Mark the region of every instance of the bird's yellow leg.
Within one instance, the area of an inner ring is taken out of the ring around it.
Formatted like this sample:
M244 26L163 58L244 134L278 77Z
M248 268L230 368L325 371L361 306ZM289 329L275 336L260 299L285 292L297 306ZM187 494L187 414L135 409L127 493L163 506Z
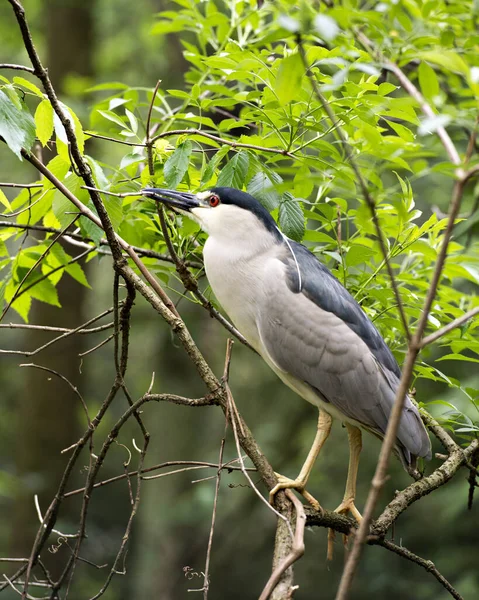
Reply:
M312 446L304 464L297 478L293 480L276 473L278 478L278 482L274 488L270 492L270 503L274 503L274 497L277 492L282 489L295 489L305 497L305 499L317 510L321 509L319 503L305 488L314 464L321 449L330 433L332 422L332 417L328 414L320 410L319 415L316 435Z
M356 493L356 483L359 464L359 459L362 446L362 437L361 430L354 426L346 423L348 435L350 454L347 480L344 494L342 502L334 511L340 514L351 513L358 523L362 520L362 516L354 504ZM332 560L333 554L333 546L335 535L334 530L330 529L328 533L328 547L327 554L328 560ZM346 546L347 536L344 536Z
M348 435L350 454L347 480L344 494L342 502L334 511L343 514L349 512L358 522L363 518L354 503L356 494L356 485L360 454L362 447L362 435L360 429L347 423L346 424Z

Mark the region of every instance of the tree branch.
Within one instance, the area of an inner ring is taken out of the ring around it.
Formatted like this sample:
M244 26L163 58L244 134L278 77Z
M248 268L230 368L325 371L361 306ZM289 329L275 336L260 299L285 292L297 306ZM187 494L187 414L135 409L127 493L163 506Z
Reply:
M402 546L399 546L388 540L373 540L368 541L369 544L374 545L378 545L414 563L423 568L434 576L441 585L449 592L451 596L457 600L464 600L462 596L457 591L449 582L437 569L432 561L424 559Z

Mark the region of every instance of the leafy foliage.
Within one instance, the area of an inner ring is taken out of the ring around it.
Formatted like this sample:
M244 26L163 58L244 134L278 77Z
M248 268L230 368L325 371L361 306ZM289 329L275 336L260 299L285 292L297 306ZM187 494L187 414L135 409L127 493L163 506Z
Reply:
M216 184L246 189L273 212L285 234L309 245L356 297L401 360L404 346L404 334L370 211L337 131L314 93L299 52L297 33L301 34L311 75L316 79L350 147L373 198L410 325L418 320L446 227L442 206L434 207L436 190L452 187L455 172L435 131L444 124L466 159L469 136L477 127L479 76L475 3L461 0L430 2L418 1L373 3L367 10L353 0L329 7L289 2L207 2L176 0L178 10L162 12L150 29L152 37L183 30L184 57L190 63L183 89L171 89L165 81L154 98L152 90L111 82L90 89L92 108L88 127L68 106L61 107L75 129L82 153L88 136L106 136L130 145L115 164L106 165L92 157L87 157L98 187L111 192L137 192L144 184L195 190ZM92 202L73 168L63 128L45 95L27 78L2 79L0 93L0 135L19 157L21 148L30 149L36 136L42 145L56 146L56 156L47 164L51 172L90 209ZM13 226L0 228L2 296L27 321L32 299L59 305L55 288L64 273L88 285L80 265L55 243L51 232L27 245L18 244L19 230ZM463 211L429 319L429 332L435 331L478 304L479 248L473 234L477 191L471 184L466 191ZM416 369L416 377L446 382L466 398L469 405L444 417L466 440L477 434L478 384L469 378L459 381L438 370L431 360L441 353L440 361L463 361L475 365L479 359L478 318L443 336L434 355L427 349ZM94 255L103 233L88 220L71 216L71 203L47 182L37 181L38 187L21 191L15 198L0 200L21 225L41 225L55 229L76 226ZM153 204L131 197L103 196L114 227L129 243L160 252L166 251ZM435 111L434 118L424 118L420 106L360 40L359 31L403 69ZM179 218L175 224L175 241L184 257L198 260L200 251L191 244L192 233L202 238L195 226ZM153 172L149 169L144 140L152 139ZM162 266L160 276L167 281L174 277L172 269ZM150 103L152 135L147 137L146 126Z

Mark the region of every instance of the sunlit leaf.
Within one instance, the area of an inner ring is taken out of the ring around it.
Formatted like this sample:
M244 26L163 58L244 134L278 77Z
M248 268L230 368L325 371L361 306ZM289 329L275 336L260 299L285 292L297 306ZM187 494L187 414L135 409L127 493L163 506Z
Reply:
M4 91L0 90L0 136L3 137L8 146L17 156L22 161L21 149L30 150L35 138L35 123L33 118L25 104L20 101L20 108L15 104L11 100Z
M45 99L38 104L34 117L36 128L36 134L43 146L46 146L52 136L54 128L53 109L49 100Z
M282 60L278 71L274 87L275 92L281 104L286 104L292 101L297 95L298 88L301 84L301 82L304 72L303 64L299 53L295 53Z
M164 166L164 176L167 186L171 188L176 188L187 172L189 164L189 160L192 150L192 145L190 141L186 140L178 145L176 149L166 162Z

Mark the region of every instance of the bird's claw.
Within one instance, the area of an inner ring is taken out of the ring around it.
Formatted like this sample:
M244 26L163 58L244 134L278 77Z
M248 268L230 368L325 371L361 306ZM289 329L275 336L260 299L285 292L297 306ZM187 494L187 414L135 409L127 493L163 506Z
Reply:
M278 482L272 489L269 494L269 500L270 504L274 505L275 496L278 491L286 489L293 489L300 493L309 503L315 510L320 511L322 510L319 503L305 488L305 482L299 478L294 480L277 473L275 473L278 480Z
M339 506L333 512L340 514L345 514L350 513L357 522L360 523L362 519L362 515L356 507L354 503L354 498L349 498L343 500ZM333 558L334 548L335 532L333 529L329 529L328 532L327 554L327 558L330 562ZM348 535L343 535L343 543L346 548L348 541Z
M362 520L362 516L357 508L354 503L354 499L350 498L352 499L342 500L341 504L333 511L339 514L345 514L350 513L359 524Z

